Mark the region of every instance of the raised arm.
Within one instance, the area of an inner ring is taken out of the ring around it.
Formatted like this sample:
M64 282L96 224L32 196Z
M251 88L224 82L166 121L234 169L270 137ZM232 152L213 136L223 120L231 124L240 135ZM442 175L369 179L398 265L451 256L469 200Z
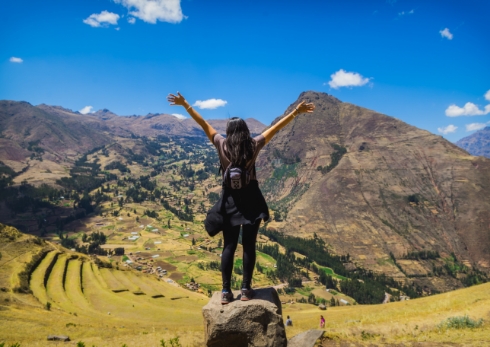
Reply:
M188 113L202 128L212 143L213 139L217 132L209 123L205 121L201 115L193 108L179 92L177 92L177 95L171 94L167 95L167 100L169 101L171 106L179 105L184 107Z
M263 132L262 134L265 138L265 143L268 143L276 133L284 127L294 118L298 115L302 113L312 113L316 106L312 103L305 103L303 100L292 112L285 116L275 124Z

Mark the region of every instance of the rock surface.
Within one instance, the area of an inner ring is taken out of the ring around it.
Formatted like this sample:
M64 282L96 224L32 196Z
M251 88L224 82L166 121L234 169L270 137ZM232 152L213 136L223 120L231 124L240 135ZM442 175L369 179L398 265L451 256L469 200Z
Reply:
M315 330L313 329L299 334L291 338L288 342L288 347L313 347L315 346L315 342L323 336L324 330Z
M48 335L47 340L50 341L58 341L69 342L70 340L71 339L67 336L63 335Z
M277 293L274 288L255 289L253 300L247 301L240 301L240 293L237 291L233 293L236 300L227 305L221 305L221 292L215 292L207 305L203 307L206 346L213 347L283 347L287 346L287 340L283 321L281 304Z

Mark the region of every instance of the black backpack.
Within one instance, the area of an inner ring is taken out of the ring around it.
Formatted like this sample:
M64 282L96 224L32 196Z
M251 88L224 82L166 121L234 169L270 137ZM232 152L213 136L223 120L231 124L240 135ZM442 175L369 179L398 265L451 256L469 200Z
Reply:
M241 166L236 166L231 163L224 171L223 180L224 186L233 189L241 189L245 187L249 184L251 176L251 170ZM255 165L251 165L252 167Z
M250 182L253 172L255 172L255 163L258 153L257 151L252 158L248 163L248 165L243 166L239 166L235 165L231 162L225 170L220 162L220 171L224 171L223 178L223 186L233 189L241 189L247 186Z

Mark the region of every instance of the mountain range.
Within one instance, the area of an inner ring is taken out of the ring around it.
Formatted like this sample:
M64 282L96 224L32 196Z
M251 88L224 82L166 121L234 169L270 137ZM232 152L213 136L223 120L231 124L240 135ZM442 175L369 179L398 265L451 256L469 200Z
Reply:
M457 278L432 276L437 267L447 266L446 259L452 259L459 264L488 272L490 267L490 159L475 157L441 137L388 116L341 101L327 94L309 91L301 94L297 100L284 111L287 115L300 101L315 102L316 108L312 114L302 114L281 130L261 152L256 163L260 185L274 216L266 228L294 236L322 238L334 254L347 255L355 265L403 280L410 278L429 290L444 291L462 286ZM77 158L92 149L142 136L201 137L205 134L192 119L182 119L166 114L151 114L144 116L118 116L106 109L84 115L60 107L44 105L34 106L26 102L0 101L0 161L17 171L24 170L23 174L16 177L16 183L38 177L36 184L44 182L51 183L67 173ZM266 127L257 120L247 119L251 132L259 133ZM424 252L438 252L438 262L411 256ZM211 120L211 124L221 133L225 132L226 120Z
M4 100L0 102L0 160L15 170L25 172L16 180L38 176L43 173L45 181L52 183L61 176L68 176L66 167L70 167L79 156L94 148L103 146L116 142L120 138L143 137L155 137L159 135L191 137L204 135L200 127L190 118L181 119L169 114L149 114L145 116L119 116L106 109L100 110L94 113L84 114L58 106L51 106L43 104L34 106L27 102L20 102ZM266 126L254 119L250 118L246 120L252 133L259 134ZM227 119L217 119L208 121L217 131L224 134L226 130ZM43 162L32 160L42 158Z

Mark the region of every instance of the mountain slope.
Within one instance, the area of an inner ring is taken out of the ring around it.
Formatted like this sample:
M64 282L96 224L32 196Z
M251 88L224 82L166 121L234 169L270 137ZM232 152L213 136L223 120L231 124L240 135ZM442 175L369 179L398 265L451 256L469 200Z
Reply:
M471 154L477 156L482 156L490 158L490 126L478 131L458 141L455 144L467 151Z
M0 130L2 137L12 144L12 148L17 144L25 148L37 146L46 152L60 159L65 155L70 156L85 152L92 148L108 143L110 138L100 130L100 123L94 118L91 123L87 117L60 109L43 105L36 107L26 102L0 101Z
M447 258L451 253L468 266L474 265L488 270L490 266L490 195L490 159L474 157L442 138L393 118L341 101L324 93L304 92L286 113L301 101L315 102L316 108L313 114L299 116L277 135L259 156L259 177L270 204L285 220L281 222L274 222L269 225L290 235L309 237L315 232L330 244L335 253L351 255L355 262L367 268L401 278L420 276L420 283L441 291L455 285L450 277L441 284L429 276L433 270L430 262L413 262L399 261L396 267L389 254L400 260L410 251L431 250L437 251ZM332 165L332 155L340 160ZM347 150L342 158L342 147Z

